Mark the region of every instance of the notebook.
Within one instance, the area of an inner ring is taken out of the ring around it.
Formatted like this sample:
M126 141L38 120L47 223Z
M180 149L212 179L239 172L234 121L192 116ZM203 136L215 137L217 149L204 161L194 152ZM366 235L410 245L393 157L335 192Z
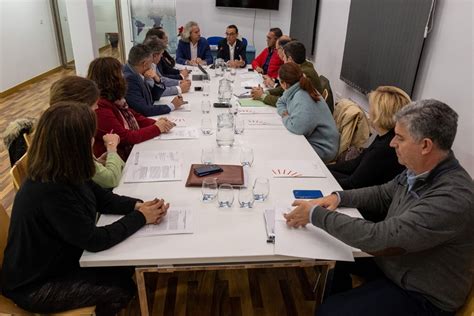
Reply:
M219 165L223 170L223 172L211 174L203 177L199 177L193 173L194 168L204 166L203 164L192 164L190 168L189 174L185 186L188 187L201 187L203 179L208 178L217 178L217 185L225 183L233 185L244 185L244 176L243 167L240 165Z

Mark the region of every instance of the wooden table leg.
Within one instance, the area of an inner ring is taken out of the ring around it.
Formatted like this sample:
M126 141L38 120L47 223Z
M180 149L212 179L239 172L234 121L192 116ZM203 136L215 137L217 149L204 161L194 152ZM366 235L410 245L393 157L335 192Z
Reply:
M146 269L136 268L135 269L137 284L139 301L141 313L142 316L147 316L149 315L148 306L147 295L144 276L144 273Z

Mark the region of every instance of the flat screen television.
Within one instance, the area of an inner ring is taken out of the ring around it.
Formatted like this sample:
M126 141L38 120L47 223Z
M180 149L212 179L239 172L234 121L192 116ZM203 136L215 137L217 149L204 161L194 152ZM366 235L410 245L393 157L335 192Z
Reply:
M216 0L216 6L219 7L227 7L250 8L265 9L274 10L278 10L279 8L279 0Z

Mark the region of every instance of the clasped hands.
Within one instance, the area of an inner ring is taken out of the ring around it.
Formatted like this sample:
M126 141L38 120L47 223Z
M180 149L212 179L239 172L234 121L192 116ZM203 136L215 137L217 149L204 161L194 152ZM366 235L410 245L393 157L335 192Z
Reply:
M320 206L332 211L336 209L339 204L338 198L336 194L332 194L321 198L308 201L304 200L295 200L292 204L292 206L297 206L289 213L285 213L284 215L286 222L288 226L296 228L301 227L305 227L310 221L309 215L311 210L316 206Z
M163 219L166 215L169 208L169 203L165 203L164 199L159 199L155 198L154 200L143 202L137 202L135 206L135 210L137 210L143 214L146 220L146 224L159 224Z

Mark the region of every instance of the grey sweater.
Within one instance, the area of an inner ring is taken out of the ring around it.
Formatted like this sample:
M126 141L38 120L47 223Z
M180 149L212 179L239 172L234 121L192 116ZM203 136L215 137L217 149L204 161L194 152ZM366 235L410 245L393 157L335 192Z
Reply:
M384 221L375 223L329 211L321 207L316 207L312 214L312 223L347 244L375 255L377 263L387 277L403 289L420 293L436 306L447 311L455 311L464 304L473 282L474 250L474 181L460 165L451 152L448 157L432 170L427 176L417 180L409 192L406 171L384 185L348 191L339 192L341 199L340 206L363 208L379 212L386 216Z
M299 83L296 83L284 92L277 102L277 110L279 115L286 111L288 116L283 117L283 123L288 130L293 133L299 135L304 135L310 144L319 156L324 162L328 162L334 159L338 152L339 146L339 134L335 122L329 109L323 98L316 103L306 91L301 88Z

